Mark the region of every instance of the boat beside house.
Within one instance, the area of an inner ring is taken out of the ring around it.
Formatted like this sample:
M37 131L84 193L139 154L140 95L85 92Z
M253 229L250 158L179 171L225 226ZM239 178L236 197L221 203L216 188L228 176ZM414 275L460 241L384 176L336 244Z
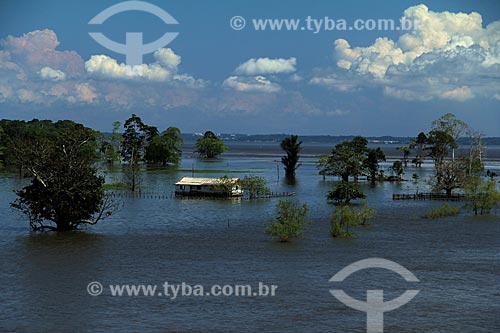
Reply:
M240 197L244 194L241 188L239 178L229 178L225 177L221 178L206 178L184 177L175 184L175 194L178 196L203 196L226 197Z

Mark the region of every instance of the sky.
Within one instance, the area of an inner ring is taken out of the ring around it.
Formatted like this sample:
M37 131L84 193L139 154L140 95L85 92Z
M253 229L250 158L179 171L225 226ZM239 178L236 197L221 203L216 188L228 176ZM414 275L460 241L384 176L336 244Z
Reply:
M133 113L161 130L174 125L186 133L206 131L255 134L288 133L315 135L415 136L421 131L428 131L433 120L450 111L487 136L500 136L500 0L434 0L422 1L400 0L301 1L153 0L146 2L168 13L179 24L169 24L153 13L135 10L116 13L97 26L88 22L105 9L122 1L98 0L77 1L62 0L0 0L0 118L17 119L71 119L101 131L110 131L115 120L124 121ZM152 43L167 33L179 33L172 41L142 56L142 66L128 66L126 56L101 45L88 34L97 32L120 44L126 43L126 33L142 33L144 44ZM396 29L351 30L342 27L342 22L352 27L355 20L392 19L399 28L400 18L417 23L413 30ZM296 30L257 30L254 24L258 19L297 19L301 22ZM242 27L237 17L243 17L247 24ZM336 29L326 25L327 21L336 23Z

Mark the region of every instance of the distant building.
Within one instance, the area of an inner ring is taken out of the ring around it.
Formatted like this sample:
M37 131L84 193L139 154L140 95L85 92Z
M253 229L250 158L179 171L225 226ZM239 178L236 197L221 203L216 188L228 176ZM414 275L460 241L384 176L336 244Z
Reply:
M242 196L243 192L239 183L240 179L238 178L228 178L224 179L218 178L204 178L184 177L175 184L175 194L181 196L209 196L232 197L237 197Z

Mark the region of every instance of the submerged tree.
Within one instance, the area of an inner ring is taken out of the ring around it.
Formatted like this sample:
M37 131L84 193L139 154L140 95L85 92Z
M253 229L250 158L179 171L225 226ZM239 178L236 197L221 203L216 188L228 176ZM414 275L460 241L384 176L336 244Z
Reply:
M277 217L266 226L265 232L275 238L279 239L280 242L288 242L301 236L305 229L305 225L309 223L306 218L308 212L308 208L307 204L300 205L288 199L286 200L280 200L277 205Z
M262 177L258 176L245 176L240 182L241 187L245 196L251 199L257 198L261 196L270 195L271 191L267 186L266 180Z
M337 144L332 151L327 165L323 167L323 172L328 175L339 176L345 182L349 182L349 177L353 177L356 182L358 176L362 174L363 168L363 162L366 158L368 151L367 146L368 142L366 138L358 136L349 141L347 141Z
M398 146L400 147L395 148L403 153L403 157L401 159L404 167L405 169L408 165L409 158L411 154L411 151L409 146Z
M141 162L143 161L146 148L154 137L158 132L155 127L148 126L143 123L140 117L133 114L124 124L125 131L122 135L121 151L121 155L125 164L123 167L125 184L129 187L131 191L135 191L139 185L141 180L140 172L141 170Z
M360 209L354 209L347 205L336 207L331 219L330 224L330 235L335 238L336 237L351 237L353 234L350 228L361 225L366 225L370 219L376 215L377 211L367 206L366 202L363 202Z
M358 182L350 182L340 181L336 186L334 190L328 193L327 198L329 200L333 200L340 204L346 205L350 203L351 200L360 199L366 198L365 194L362 192L361 187Z
M377 213L378 212L374 209L369 207L368 206L365 200L361 205L360 209L357 212L358 217L358 221L360 225L367 225L369 220L373 218Z
M349 228L359 225L358 219L355 212L348 206L341 206L336 208L332 216L330 224L330 233L332 237L352 237L352 233Z
M452 113L447 113L436 120L432 122L433 131L439 131L445 133L451 137L454 144L450 145L452 156L452 160L456 159L455 158L455 150L457 147L456 143L459 138L467 131L468 125L464 122L456 118L456 116Z
M464 207L474 212L475 215L481 214L487 214L491 212L491 210L500 204L500 192L497 187L496 182L493 180L484 181L478 177L470 180L466 187L466 193L470 195L469 201Z
M379 169L379 161L386 161L386 157L383 151L379 147L375 149L368 149L368 154L363 162L362 167L365 172L371 181L374 182L377 180L377 176Z
M391 167L391 171L396 179L401 181L404 170L403 163L400 161L394 161Z
M465 123L455 118L454 114L447 114L433 122L433 129L429 134L427 139L429 154L433 159L435 164L435 175L433 179L434 187L434 191L445 191L449 197L453 190L463 188L466 186L470 179L481 173L484 167L481 160L482 151L481 136L479 133L475 132ZM467 155L459 156L455 156L455 150L458 146L457 140L463 133L467 133L469 137L469 151ZM451 158L448 157L451 152Z
M211 131L206 131L203 138L198 139L196 143L196 151L201 157L206 158L214 158L228 150L224 143L224 141L219 138Z
M302 141L298 141L298 135L292 135L284 139L283 139L280 145L282 150L287 154L281 158L281 161L284 166L286 178L294 180L296 169L301 165L298 162L300 158L300 154Z
M18 199L11 205L28 216L33 230L48 230L67 231L72 230L83 224L95 224L99 221L111 215L116 207L110 196L106 195L103 188L104 178L99 176L95 164L97 157L97 149L95 134L92 130L71 122L59 123L52 125L52 132L50 136L41 137L26 135L25 140L14 143L13 148L23 159L21 163L31 176L31 183L17 192Z
M151 140L150 144L145 148L145 156L144 158L146 162L154 164L162 164L164 167L167 163L174 164L179 164L182 156L182 147L183 141L180 130L176 127L169 127L160 135L154 136Z
M415 156L412 160L412 162L415 166L416 167L420 168L422 165L424 161L425 157L425 146L427 142L427 137L425 133L421 132L420 132L415 140L411 143L409 148L415 150Z

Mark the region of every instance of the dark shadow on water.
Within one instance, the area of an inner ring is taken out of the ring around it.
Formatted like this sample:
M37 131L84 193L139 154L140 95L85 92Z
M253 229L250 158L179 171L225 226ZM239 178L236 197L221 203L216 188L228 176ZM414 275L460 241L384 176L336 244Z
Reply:
M19 236L18 239L19 243L24 245L28 251L35 251L54 250L67 248L74 250L93 247L95 250L101 242L105 239L105 236L85 231L79 230L80 231L58 232L53 231L39 232L30 231L28 235L24 236Z

